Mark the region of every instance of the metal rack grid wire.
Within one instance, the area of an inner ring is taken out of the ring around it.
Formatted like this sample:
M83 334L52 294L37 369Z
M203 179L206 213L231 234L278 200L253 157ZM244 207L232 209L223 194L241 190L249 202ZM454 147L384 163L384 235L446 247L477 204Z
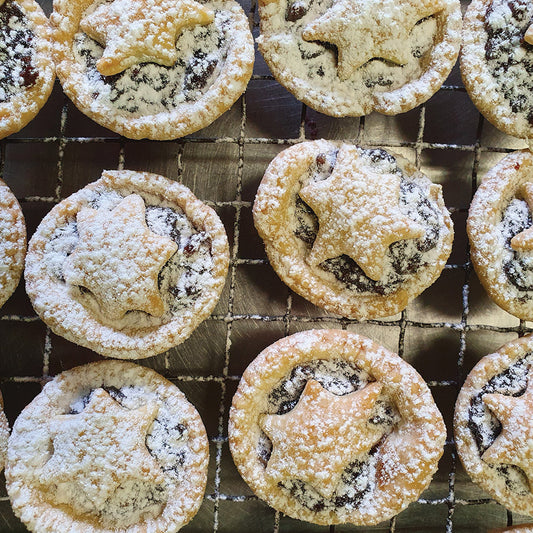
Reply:
M206 129L185 138L167 142L133 141L114 135L81 115L62 93L57 82L51 99L37 118L21 132L0 142L0 175L16 193L23 208L30 235L42 217L55 204L88 182L98 178L102 168L136 168L163 174L184 183L220 213L230 237L231 262L225 292L213 315L181 346L139 363L150 366L177 384L200 411L208 430L211 454L208 488L199 514L183 531L308 531L479 531L525 522L529 519L511 514L470 483L458 462L451 430L453 403L465 376L478 359L506 341L532 331L529 325L504 313L487 299L472 272L465 233L466 212L479 177L502 156L523 144L496 131L476 112L466 95L456 68L445 85L430 101L402 117L369 116L356 119L333 119L316 113L294 99L274 81L258 55L255 72L245 94L226 115ZM239 478L228 452L227 419L232 394L244 369L260 350L278 338L313 327L335 327L358 332L374 338L413 364L426 379L446 419L448 434L444 458L431 486L418 501L389 522L374 527L334 526L326 528L291 520L259 501ZM445 198L455 223L456 239L451 257L440 280L400 314L389 319L358 322L332 316L312 306L286 288L271 271L250 219L253 196L268 161L284 147L319 137L342 139L366 146L387 148L407 156L443 186ZM101 357L55 336L35 315L21 285L0 312L0 383L10 424L50 377L63 370ZM24 527L12 514L3 481L0 491L0 530L24 532ZM256 3L243 2L256 36L258 29Z

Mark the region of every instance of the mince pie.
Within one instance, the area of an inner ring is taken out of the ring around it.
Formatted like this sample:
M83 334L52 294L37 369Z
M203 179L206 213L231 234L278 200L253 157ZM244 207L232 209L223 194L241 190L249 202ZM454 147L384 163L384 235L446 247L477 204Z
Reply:
M6 468L6 486L15 513L31 531L55 533L59 531L116 532L133 533L143 531L158 533L175 532L192 519L201 504L206 484L208 459L208 443L204 427L198 413L177 387L152 370L122 361L106 361L82 366L62 373L46 385L43 390L22 412L16 421L9 441Z
M486 356L471 371L462 388L456 404L454 425L458 452L466 471L472 479L499 502L512 511L533 516L533 375L531 371L533 360L533 337L526 336L505 345L496 352Z
M465 86L473 102L483 115L498 128L508 134L523 138L533 138L533 4L528 0L473 0L466 11L463 36L463 46L461 54L461 72Z
M400 512L429 485L443 451L446 429L429 389L419 374L401 358L364 337L341 330L310 330L281 339L265 349L246 369L234 397L230 413L229 430L230 449L239 472L255 493L276 509L292 517L319 524L352 523L358 525L377 524Z
M320 140L302 143L284 150L270 164L260 185L254 205L254 219L256 227L263 240L271 264L281 278L289 287L315 304L335 313L352 318L372 318L392 315L404 309L410 300L419 294L439 277L451 250L453 235L452 222L443 202L441 189L405 160L382 149L365 149L349 144Z
M278 2L259 0L261 35L258 40L259 47L275 78L299 99L314 109L332 116L360 116L375 111L389 115L405 112L426 101L440 88L456 61L460 45L462 20L459 0L283 0Z
M194 0L56 0L51 18L56 44L57 73L65 92L81 111L100 124L124 136L135 139L146 138L158 140L172 139L186 135L207 126L233 105L244 90L251 76L254 56L253 40L247 19L241 7L233 0L198 1Z
M47 100L52 90L55 77L55 72L52 54L52 42L50 26L47 19L38 3L33 0L2 0L0 6L0 139L18 131L34 118Z
M470 207L467 228L471 246L471 258L477 274L482 284L489 295L497 304L510 313L520 318L528 320L533 320L533 235L531 211L533 207L533 154L528 151L519 151L508 155L487 174L475 194Z
M24 217L19 204L13 194L4 182L0 179L0 308L14 291L17 286L24 267L24 261L26 250L26 229Z
M153 174L123 170L103 172L101 179L87 186L60 203L45 217L30 241L25 273L27 292L37 313L57 334L106 356L134 359L158 354L185 340L202 320L211 313L223 288L229 261L228 243L224 228L217 214L193 195L185 186Z

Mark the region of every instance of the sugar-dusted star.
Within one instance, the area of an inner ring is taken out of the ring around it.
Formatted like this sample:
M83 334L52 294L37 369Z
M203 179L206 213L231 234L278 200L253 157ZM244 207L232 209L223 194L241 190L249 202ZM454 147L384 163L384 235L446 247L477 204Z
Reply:
M53 443L53 454L40 472L40 480L44 485L71 486L71 491L61 491L75 506L77 493L81 493L84 501L90 501L94 511L100 511L108 499L124 481L136 481L158 485L164 483L164 474L159 465L149 452L145 444L146 436L158 412L158 405L150 403L136 409L128 409L121 406L103 389L99 388L92 392L89 403L80 414L56 416L48 423Z
M80 23L80 29L92 38L105 47L102 57L97 61L97 68L101 74L107 76L116 74L133 65L143 62L153 62L171 67L178 58L176 43L177 38L183 29L197 25L205 25L214 21L214 12L194 0L114 0L110 3L104 2L83 17Z
M79 243L64 263L64 278L69 285L85 287L94 295L102 312L111 319L120 319L127 311L136 310L144 311L154 316L161 316L165 310L165 305L161 297L158 286L158 275L164 265L177 250L177 244L169 238L155 234L148 227L145 220L145 203L139 195L131 194L123 199L112 211L85 208L78 211L77 220Z
M338 153L336 164L330 177L324 180L312 182L301 189L299 195L311 208L319 219L319 230L311 251L306 260L312 266L317 265L326 260L346 254L354 260L370 279L379 280L382 276L384 259L390 244L399 240L419 238L424 235L424 228L402 213L399 207L400 189L400 177L395 174L370 174L367 168L363 168L357 148L351 145L342 145Z
M523 395L516 397L499 394L487 394L483 396L483 400L502 425L502 431L493 443L484 453L482 458L485 462L493 464L508 464L515 465L522 469L528 479L531 490L533 489L533 379L529 378L526 391Z
M533 250L533 226L526 229L512 238L511 241L511 247L517 251L529 251ZM521 188L521 194L531 210L533 210L533 183L525 183Z
M410 60L412 47L410 33L418 21L441 11L445 8L445 1L439 0L337 0L322 16L307 24L302 33L303 39L309 41L322 41L334 44L338 50L338 75L343 80L350 78L356 70L373 58L380 58L399 65L404 65Z
M326 498L330 498L334 493L346 468L354 459L370 450L383 437L383 430L368 422L374 406L383 386L375 382L358 391L342 396L338 396L326 390L316 380L309 380L295 408L284 415L264 415L260 421L261 427L272 442L272 454L267 464L266 473L275 482L298 479L308 483Z

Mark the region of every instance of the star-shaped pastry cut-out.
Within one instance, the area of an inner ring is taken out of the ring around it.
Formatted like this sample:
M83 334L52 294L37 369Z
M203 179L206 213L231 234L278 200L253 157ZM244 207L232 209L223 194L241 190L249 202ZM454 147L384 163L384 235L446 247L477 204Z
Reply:
M517 251L529 251L533 250L533 226L516 235L511 240L511 248ZM521 188L521 192L524 199L533 212L533 183L525 183Z
M309 380L294 410L282 415L264 415L260 421L261 427L272 442L272 453L267 465L266 474L275 482L290 480L301 480L310 484L325 498L331 498L337 487L344 471L353 460L369 451L383 436L383 429L369 423L372 411L382 389L381 384L375 382L358 391L342 396L338 396L326 390L316 380Z
M214 12L194 0L114 0L110 3L105 2L83 17L80 23L80 29L93 39L105 47L102 57L97 61L97 68L101 74L107 76L116 74L136 64L143 62L153 62L171 67L179 57L175 42L183 29L197 25L205 25L214 21Z
M154 316L161 316L166 309L158 287L158 275L164 265L176 251L178 247L170 238L153 233L146 224L144 200L138 195L133 194L124 198L112 211L83 208L77 213L77 222L79 241L73 252L64 262L64 279L69 284L86 288L94 295L102 313L112 319L121 319L127 311L136 310L144 311Z
M533 380L529 378L526 392L522 395L517 397L500 394L487 394L483 396L483 401L490 409L502 425L502 430L491 446L484 453L482 458L485 462L494 464L508 464L515 465L522 469L528 480L531 489L533 492Z
M336 45L338 52L338 63L337 67L339 78L345 80L351 77L357 69L372 59L380 58L399 65L407 64L411 56L412 47L410 33L417 22L422 19L438 13L444 9L445 3L441 0L400 0L384 4L383 0L337 0L322 16L307 24L302 33L303 39L309 41L322 41Z
M158 406L154 404L147 404L136 409L128 409L121 406L102 388L92 391L89 402L82 412L72 415L60 415L53 418L49 424L50 431L53 442L53 454L40 472L40 481L45 485L56 485L71 488L60 492L75 506L80 495L84 502L89 502L95 512L99 511L122 483L129 481L149 482L155 486L164 483L164 475L162 469L149 452L145 443L146 436L158 412Z
M362 166L359 154L355 146L342 145L338 153L336 163L331 176L324 180L311 182L299 191L299 195L311 208L319 219L319 230L311 251L306 260L312 267L326 260L346 254L354 260L370 279L379 280L383 273L384 261L389 245L397 241L422 237L425 232L424 228L402 213L399 206L400 190L400 177L395 174L372 174Z

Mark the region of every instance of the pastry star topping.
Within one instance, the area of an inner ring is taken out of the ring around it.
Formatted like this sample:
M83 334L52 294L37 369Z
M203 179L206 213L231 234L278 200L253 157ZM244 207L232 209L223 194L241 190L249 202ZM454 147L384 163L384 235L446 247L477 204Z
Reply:
M81 286L89 290L95 297L102 312L111 319L120 319L127 311L134 310L144 311L154 316L161 316L166 309L158 288L158 275L163 266L177 250L177 244L169 238L155 234L147 226L145 219L145 203L139 195L131 194L123 199L112 211L84 208L78 212L77 219L79 242L73 252L66 260L64 266L64 278L68 284Z
M397 1L369 0L336 0L331 7L320 17L309 23L302 32L303 39L309 41L323 41L336 45L338 50L338 75L343 80L350 78L357 69L373 58L380 58L399 65L405 65L412 56L410 33L418 21L442 11L445 6L442 0L401 0Z
M400 179L396 174L370 174L362 165L357 149L350 145L342 145L338 153L336 163L331 176L324 180L312 182L300 190L299 196L312 208L319 220L319 230L311 251L306 260L312 266L317 265L326 260L346 254L354 260L370 279L379 280L383 273L385 256L390 244L403 239L419 238L424 235L424 229L418 224L402 213L399 207Z
M533 489L533 379L529 379L526 391L523 395L516 397L499 394L487 394L483 396L483 400L503 426L500 434L489 448L484 452L482 459L488 463L499 463L516 465L521 468L527 477L532 492Z
M533 250L533 226L514 236L511 240L511 246L513 250L520 251L529 251ZM530 209L533 210L533 183L526 183L521 187L521 192Z
M143 62L153 62L171 67L179 57L176 47L176 39L183 29L197 25L205 25L214 21L214 12L194 0L114 0L110 3L105 2L83 17L80 23L80 29L106 48L97 63L97 68L101 74L107 76L119 73L131 66Z
M266 469L267 475L276 482L299 479L310 484L325 498L329 498L333 495L345 469L355 458L368 452L383 436L383 430L369 423L374 405L380 394L382 387L379 383L371 383L361 390L342 396L338 396L326 390L316 380L309 380L295 408L284 415L264 415L260 421L261 427L272 442L273 450Z
M89 501L96 512L102 509L107 501L122 483L129 481L147 482L157 485L164 483L164 476L160 466L148 451L145 442L146 436L158 412L157 404L147 404L136 409L128 409L121 406L104 390L100 388L93 391L88 404L81 413L72 415L58 415L50 421L50 431L53 442L53 454L44 466L40 475L41 484L49 485L66 486L66 490L59 491L71 504L76 504L76 494L82 493L85 501Z

